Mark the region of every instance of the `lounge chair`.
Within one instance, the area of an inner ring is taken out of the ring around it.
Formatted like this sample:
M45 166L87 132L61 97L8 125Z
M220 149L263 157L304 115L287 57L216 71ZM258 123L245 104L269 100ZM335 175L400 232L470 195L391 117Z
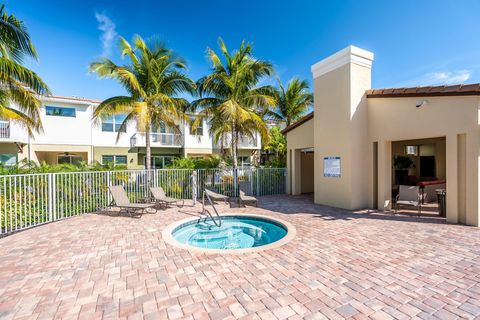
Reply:
M250 182L242 181L243 182L239 182L239 205L241 206L245 206L245 204L250 203L254 204L257 208L258 206L258 200L257 198L253 196L253 193L251 189L251 185Z
M158 202L156 203L162 204L166 207L171 204L175 204L179 207L183 207L184 205L184 200L182 199L177 199L166 196L164 189L161 187L150 187L150 191L153 197L154 202Z
M395 213L397 213L400 206L412 206L416 207L418 211L418 215L422 214L421 213L422 198L419 186L415 186L399 185L399 193L396 198L395 205Z
M116 185L111 187L110 185L109 190L113 198L112 204L115 203L114 207L115 206L119 208L121 212L125 212L131 216L137 213L141 214L146 212L146 209L155 208L156 204L154 203L131 203L122 185Z
M226 205L230 197L220 194L216 192L211 189L207 188L205 188L204 191L210 198L212 200L216 202L217 201L224 201Z

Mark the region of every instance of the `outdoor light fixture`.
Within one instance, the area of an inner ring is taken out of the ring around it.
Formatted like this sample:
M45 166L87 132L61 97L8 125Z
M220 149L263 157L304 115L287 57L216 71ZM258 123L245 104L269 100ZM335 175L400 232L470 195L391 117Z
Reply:
M416 107L419 108L426 104L427 104L428 101L426 100L421 100L423 101L419 101L416 103Z

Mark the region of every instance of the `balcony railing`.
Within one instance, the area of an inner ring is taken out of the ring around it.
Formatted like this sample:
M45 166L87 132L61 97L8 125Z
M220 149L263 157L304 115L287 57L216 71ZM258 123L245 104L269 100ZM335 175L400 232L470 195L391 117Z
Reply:
M244 136L240 136L239 139L238 144L239 148L257 148L258 146L258 139Z
M259 142L257 138L256 137L254 138L246 136L240 136L238 142L238 147L242 149L255 149L260 147L258 142ZM223 139L223 146L225 147L229 147L231 142L230 136L225 136ZM217 141L216 146L217 148L221 148L221 141Z
M181 147L183 144L183 134L167 133L151 133L150 136L151 146L154 147L162 146L165 147ZM130 143L131 147L142 147L146 146L146 140L145 134L135 133L130 139Z
M10 122L8 121L0 121L0 139L9 139L10 137Z

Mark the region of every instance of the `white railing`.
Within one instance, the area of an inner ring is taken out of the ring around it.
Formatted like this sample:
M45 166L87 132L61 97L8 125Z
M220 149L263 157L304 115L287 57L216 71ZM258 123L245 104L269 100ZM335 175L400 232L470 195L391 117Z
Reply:
M197 170L187 169L130 170L112 171L89 171L85 172L9 175L0 176L0 235L9 234L27 228L87 213L103 210L109 207L113 203L107 187L113 185L123 185L131 201L136 202L149 197L149 186L161 186L169 197L185 199L201 198L203 188L208 187L231 197L237 197L239 188L234 184L234 170L227 168L225 169L201 169ZM281 194L286 193L286 168L261 168L245 167L236 169L237 181L249 181L254 194L259 196Z
M252 137L248 136L240 135L238 141L238 147L242 149L256 149L260 148L260 146L259 139L256 137ZM231 136L230 134L226 134L222 139L223 139L223 144L224 148L228 148L231 144ZM218 150L222 145L222 141L215 142L215 146Z
M238 144L239 148L257 148L259 147L257 138L248 137L244 136L240 136L239 139Z
M150 136L151 145L154 146L178 147L181 147L183 144L183 134L167 133L151 133ZM144 147L146 144L145 134L135 133L130 139L131 147Z
M2 121L4 120L0 121L0 139L6 139L10 138L10 122L8 121Z

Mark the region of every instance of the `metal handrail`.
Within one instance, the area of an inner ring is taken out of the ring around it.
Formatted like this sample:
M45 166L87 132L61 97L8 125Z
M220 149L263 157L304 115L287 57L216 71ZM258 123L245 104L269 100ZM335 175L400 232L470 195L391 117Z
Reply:
M213 202L208 194L204 188L203 192L202 201L202 214L207 213L208 215L212 220L217 227L221 227L222 222L221 217L218 213L218 212ZM209 210L205 209L205 195L211 206L212 206L217 217L219 222L217 223L215 219L211 214Z

